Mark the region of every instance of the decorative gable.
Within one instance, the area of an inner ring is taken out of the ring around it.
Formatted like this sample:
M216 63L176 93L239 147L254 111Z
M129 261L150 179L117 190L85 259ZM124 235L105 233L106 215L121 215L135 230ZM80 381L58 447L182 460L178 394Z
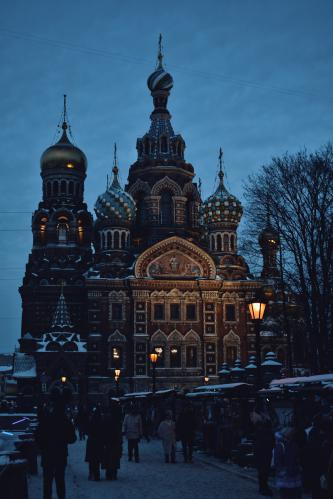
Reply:
M177 236L173 236L157 243L143 252L138 258L135 267L135 277L140 278L148 277L151 278L191 279L200 278L215 279L216 275L216 269L213 259L203 250L194 244L184 239Z

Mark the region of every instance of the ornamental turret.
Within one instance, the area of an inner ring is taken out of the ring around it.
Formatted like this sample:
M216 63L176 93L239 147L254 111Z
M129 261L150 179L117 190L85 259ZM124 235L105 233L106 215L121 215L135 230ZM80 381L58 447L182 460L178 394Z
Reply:
M185 142L180 134L175 134L171 122L171 116L167 107L169 95L173 85L173 78L164 66L162 48L162 39L160 35L156 69L148 78L147 84L152 96L154 108L150 116L151 124L148 132L142 137L137 139L137 160L130 168L126 190L132 195L135 200L137 208L133 238L136 248L141 249L171 235L178 235L194 239L199 239L199 206L201 201L197 186L193 181L194 167L184 160Z
M279 250L280 244L280 240L279 233L271 226L269 213L267 217L267 222L266 226L260 234L258 239L262 254L263 258L263 266L261 274L262 278L276 278L280 277L280 272L278 268L277 259L277 253Z
M96 263L95 268L99 271L102 276L111 276L126 273L126 263L129 263L131 240L131 229L135 216L135 203L131 195L123 190L119 181L119 172L117 156L117 149L115 143L114 148L114 162L112 171L113 177L110 182L107 180L106 191L98 197L95 206L95 211L97 219L95 223L95 240L94 244L96 252L95 261Z
M229 193L224 184L223 157L223 152L220 147L219 158L219 170L218 174L219 182L216 190L202 205L202 217L203 223L207 232L208 242L208 246L218 265L220 276L230 279L236 279L244 277L248 271L247 266L243 258L237 255L237 229L243 213L243 209L240 201L233 195Z

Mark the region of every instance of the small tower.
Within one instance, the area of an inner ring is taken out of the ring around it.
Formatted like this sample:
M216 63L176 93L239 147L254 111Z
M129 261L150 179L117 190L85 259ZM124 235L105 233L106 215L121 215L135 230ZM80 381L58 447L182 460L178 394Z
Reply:
M85 203L83 197L87 166L87 159L84 153L69 140L67 133L70 129L68 124L66 95L64 98L64 103L62 119L62 134L58 142L46 149L40 159L41 176L43 184L43 197L33 215L32 220L33 245L20 291L22 298L23 313L22 318L22 336L29 332L33 337L37 337L45 331L49 324L50 307L57 302L59 292L59 287L64 282L69 288L68 294L69 301L77 303L77 314L76 327L84 324L83 306L84 300L84 275L92 262L91 244L93 228L93 221Z
M247 266L242 257L237 255L237 229L242 216L243 210L240 202L236 197L229 193L224 184L223 157L223 152L220 147L219 156L219 170L218 174L219 180L219 184L215 192L202 204L202 217L208 236L208 246L218 265L219 274L225 278L232 279L242 278L247 274Z
M280 272L277 265L277 253L279 249L280 245L280 238L278 232L272 227L269 212L267 215L267 223L265 228L260 234L258 239L262 254L263 258L263 266L261 274L261 277L266 278L276 278L280 277Z
M131 232L131 228L135 215L135 203L131 195L124 191L120 185L118 176L119 170L117 156L117 148L115 143L114 148L114 162L112 170L113 178L111 182L107 181L107 188L105 192L99 196L95 204L95 211L97 218L95 225L95 240L94 244L96 252L95 259L95 269L99 271L101 276L114 276L126 274L126 267L130 261Z

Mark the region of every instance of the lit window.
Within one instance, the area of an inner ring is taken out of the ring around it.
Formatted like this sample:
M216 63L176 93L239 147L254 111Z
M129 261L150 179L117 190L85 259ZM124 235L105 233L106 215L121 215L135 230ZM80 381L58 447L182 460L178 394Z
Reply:
M66 168L73 169L74 168L74 164L69 162L69 164L68 162L66 166L68 167Z

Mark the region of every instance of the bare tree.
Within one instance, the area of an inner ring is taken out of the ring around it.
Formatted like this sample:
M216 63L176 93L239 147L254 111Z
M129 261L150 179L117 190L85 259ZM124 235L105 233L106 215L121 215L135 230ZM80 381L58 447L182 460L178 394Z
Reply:
M272 225L278 230L284 250L284 275L286 283L298 297L302 306L306 325L305 338L308 343L312 368L316 371L333 367L332 329L333 305L333 149L331 144L327 144L322 150L310 154L305 150L293 155L287 153L282 158L273 158L270 164L262 167L259 174L251 176L245 186L245 196L247 204L247 226L245 232L248 240L254 239L267 223L267 204L269 211ZM254 245L245 244L245 250L250 257Z

